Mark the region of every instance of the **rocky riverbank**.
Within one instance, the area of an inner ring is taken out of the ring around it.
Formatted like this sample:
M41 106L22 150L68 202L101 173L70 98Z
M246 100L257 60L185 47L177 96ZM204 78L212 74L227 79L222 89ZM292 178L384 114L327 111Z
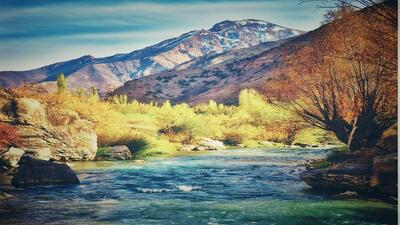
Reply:
M18 186L52 184L66 184L79 182L76 177L75 173L63 162L93 160L97 151L97 136L93 128L93 124L87 120L81 119L77 113L72 111L63 110L53 106L47 106L34 99L19 97L6 91L0 90L0 121L2 140L0 147L0 172L4 173L9 176L13 176L13 184ZM61 162L56 164L54 161Z
M367 149L346 153L334 153L326 159L312 162L308 166L307 171L300 174L300 177L315 190L326 191L341 195L341 193L351 193L351 197L360 195L369 196L374 196L393 201L397 201L397 195L398 187L397 180L398 174L397 139L397 128L391 128L392 130L385 133L378 144L375 148Z

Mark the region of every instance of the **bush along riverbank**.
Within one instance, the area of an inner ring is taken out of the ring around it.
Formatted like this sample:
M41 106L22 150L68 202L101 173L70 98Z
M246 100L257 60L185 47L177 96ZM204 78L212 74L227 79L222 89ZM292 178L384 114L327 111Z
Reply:
M307 171L303 172L300 176L304 181L316 190L328 192L339 198L377 197L392 202L397 202L398 196L398 186L397 182L398 178L397 139L397 126L393 126L386 131L379 141L376 147L372 148L364 149L353 151L335 151L326 159L311 162L307 167Z
M1 159L0 164L2 172L12 176L17 175L22 167L45 165L43 161L29 163L33 160L51 161L47 168L62 168L57 165L70 161L107 160L126 160L157 155L174 155L189 151L207 151L233 148L254 147L272 148L316 146L339 143L331 133L309 127L294 114L290 106L279 103L266 103L258 93L252 90L244 90L240 93L238 106L228 106L211 101L207 103L191 107L185 104L172 105L169 101L161 105L151 104L143 104L135 101L128 103L124 97L101 99L94 88L86 93L81 91L71 92L60 88L55 92L49 92L39 86L28 85L10 90L0 90L0 124L2 134L0 138ZM28 185L40 185L40 183L29 183L29 174L24 176L28 181L18 181L19 186ZM54 177L54 181L50 180L43 180L43 184L69 183ZM31 160L24 163L19 160L29 156ZM67 174L64 167L59 175Z

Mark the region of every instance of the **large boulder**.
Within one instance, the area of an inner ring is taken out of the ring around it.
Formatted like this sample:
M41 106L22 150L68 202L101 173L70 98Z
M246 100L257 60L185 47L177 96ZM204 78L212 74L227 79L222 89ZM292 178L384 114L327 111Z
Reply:
M373 161L373 175L370 182L371 187L373 187L377 189L381 192L387 195L393 196L397 196L398 190L398 183L397 185L398 177L398 164L397 153L396 153L375 157Z
M117 146L108 147L104 152L103 152L101 156L97 157L97 160L128 160L132 158L132 154L127 146L121 145Z
M66 128L48 127L44 127L40 128L32 125L16 125L17 132L21 140L20 144L23 146L28 146L32 151L36 151L39 155L43 155L40 151L50 151L50 159L57 161L71 161L90 160L94 159L97 149L97 136L91 126L82 122L81 124L76 124L75 126Z
M193 151L207 151L222 150L227 149L223 142L216 140L215 140L208 138L204 138L196 145L189 145L191 144L185 145L183 145L177 149L180 151L184 151L188 152Z
M55 131L63 136L64 142L70 146L64 148L58 149L54 149L54 159L57 160L67 161L72 160L92 160L95 158L97 150L97 136L94 130L94 125L90 122L86 120L81 119L77 113L69 110L49 109L48 112L48 117L50 122L52 126Z
M79 184L79 180L75 173L69 166L65 164L61 164L49 161L35 159L30 156L23 156L19 162L19 167L18 167L14 176L12 179L12 184L17 187L25 186L50 185Z
M363 164L355 163L340 163L327 167L328 168L312 169L304 172L300 174L300 178L302 179L309 185L316 189L334 191L341 191L339 192L348 191L366 192L370 191L370 187L369 182L370 181L371 169L369 164L361 163Z
M199 148L204 148L204 150L222 150L226 149L226 146L221 141L215 140L208 138L204 138L206 139L201 140L199 144Z

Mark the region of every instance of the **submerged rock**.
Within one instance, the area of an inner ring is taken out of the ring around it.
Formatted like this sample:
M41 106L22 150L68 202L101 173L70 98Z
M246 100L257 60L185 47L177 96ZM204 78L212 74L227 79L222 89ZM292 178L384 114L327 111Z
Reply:
M61 164L49 161L35 159L30 156L23 156L19 162L19 167L18 167L14 176L12 179L12 184L17 187L26 186L50 185L73 184L79 184L79 180L75 173L69 166L65 164Z

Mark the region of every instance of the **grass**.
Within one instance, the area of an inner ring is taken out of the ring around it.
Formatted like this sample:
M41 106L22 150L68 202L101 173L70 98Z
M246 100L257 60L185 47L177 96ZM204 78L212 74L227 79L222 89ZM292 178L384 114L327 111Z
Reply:
M301 130L295 135L294 139L293 144L302 145L314 146L317 145L326 145L330 144L335 145L339 145L341 144L336 138L333 133L317 128L306 128Z

